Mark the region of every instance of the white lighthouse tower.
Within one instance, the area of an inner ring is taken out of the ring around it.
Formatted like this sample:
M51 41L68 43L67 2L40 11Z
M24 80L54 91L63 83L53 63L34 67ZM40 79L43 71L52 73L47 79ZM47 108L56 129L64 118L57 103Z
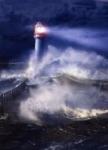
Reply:
M35 56L37 61L40 61L42 57L43 46L43 42L47 34L48 30L47 29L42 23L38 22L35 26L34 34L35 42Z

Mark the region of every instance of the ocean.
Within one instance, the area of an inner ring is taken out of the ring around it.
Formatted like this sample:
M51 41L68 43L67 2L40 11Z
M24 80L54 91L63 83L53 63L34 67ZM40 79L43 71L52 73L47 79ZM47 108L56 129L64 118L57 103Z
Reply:
M24 78L27 79L26 88L21 91L19 96L5 102L4 111L4 117L1 115L0 124L0 150L18 150L16 149L25 150L70 150L101 149L103 150L108 149L108 134L107 125L108 121L107 117L108 111L108 96L107 89L108 57L107 48L108 30L105 28L98 29L94 28L72 28L53 26L55 27L49 26L49 35L46 39L46 50L41 61L39 63L35 58L36 52L32 47L28 53L23 52L23 56L19 57L17 63L11 59L7 66L1 68L0 77L1 81L13 78L20 79ZM76 80L72 80L74 76Z

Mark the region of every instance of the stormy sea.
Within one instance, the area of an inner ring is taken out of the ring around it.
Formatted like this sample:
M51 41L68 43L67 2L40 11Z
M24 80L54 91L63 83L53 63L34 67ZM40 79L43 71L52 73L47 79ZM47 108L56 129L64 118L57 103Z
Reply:
M49 32L50 36L47 39L45 49L46 50L41 60L37 62L35 49L31 50L31 54L19 59L19 62L15 63L10 61L7 66L1 68L0 79L1 84L5 84L3 82L5 79L7 83L11 78L20 79L27 79L26 88L22 89L19 95L14 98L5 101L3 105L0 122L0 150L12 150L17 149L23 150L42 149L49 150L76 149L80 150L87 149L108 149L108 132L107 125L108 121L107 117L108 111L108 82L107 84L108 79L107 75L108 71L108 64L106 52L107 50L107 43L108 33L107 29L103 29L77 28L55 27L49 27ZM9 88L12 83L6 86L2 85L5 88ZM98 50L98 47L105 50L103 51Z
M91 3L85 0L77 0L77 4L75 0L62 0L53 2L49 0L45 2L32 0L24 0L20 3L16 0L10 2L7 0L1 0L0 3L0 150L92 150L108 150L108 30L107 26L108 16L108 4L106 0L91 0ZM44 38L40 38L40 43L37 43L37 37L34 37L34 26L39 21L41 21L43 26L47 29L47 33ZM40 50L40 45L42 46Z

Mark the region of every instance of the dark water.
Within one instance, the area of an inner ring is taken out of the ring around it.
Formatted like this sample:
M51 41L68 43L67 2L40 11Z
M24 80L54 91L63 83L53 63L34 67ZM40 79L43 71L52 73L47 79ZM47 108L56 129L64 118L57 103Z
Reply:
M64 122L65 123L60 125L55 123L51 125L49 125L49 123L39 126L34 123L25 123L21 123L20 121L16 123L11 120L11 115L13 114L9 114L9 117L6 119L1 119L0 122L0 150L51 150L74 150L72 149L79 150L89 150L93 149L98 150L107 150L108 148L108 119L98 118L83 120L81 119L78 121L74 120L68 123ZM48 122L52 121L47 119ZM9 107L13 109L13 106ZM13 104L15 108L14 103L10 103ZM101 102L102 104L103 106L103 102ZM107 105L107 104L108 103L104 104Z
M35 149L44 150L74 150L72 149L78 150L82 150L86 149L89 150L93 149L100 150L107 150L108 148L108 120L97 120L96 118L96 120L76 122L66 126L50 127L46 126L40 127L34 125L28 124L10 124L7 122L0 122L0 149L3 150L19 150L17 149L24 150L37 150Z

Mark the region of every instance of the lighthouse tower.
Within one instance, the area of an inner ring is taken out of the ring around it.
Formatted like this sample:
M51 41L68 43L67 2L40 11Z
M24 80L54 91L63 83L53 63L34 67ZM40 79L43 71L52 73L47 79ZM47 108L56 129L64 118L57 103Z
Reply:
M40 61L42 58L44 51L44 44L45 38L47 35L47 31L48 33L47 29L42 23L38 22L35 26L34 34L35 42L35 57L37 61Z

